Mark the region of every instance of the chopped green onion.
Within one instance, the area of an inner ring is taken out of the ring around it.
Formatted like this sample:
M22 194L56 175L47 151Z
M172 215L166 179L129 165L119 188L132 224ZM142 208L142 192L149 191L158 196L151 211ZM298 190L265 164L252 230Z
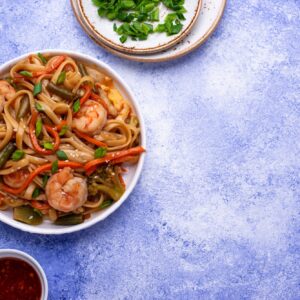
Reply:
M66 76L66 72L64 71L62 71L59 76L56 83L58 84L62 84L65 80Z
M41 117L40 119L39 117L36 123L35 133L36 137L39 137L40 133L41 135L43 125Z
M95 158L100 158L105 156L107 152L107 149L102 147L100 147L96 149L94 155Z
M12 157L11 157L13 161L18 161L24 157L25 153L24 151L20 150L16 150L12 155Z
M159 21L159 8L157 8L153 10L150 14L150 21L154 22L155 21Z
M18 73L26 77L33 77L32 73L27 71L21 71Z
M127 40L127 35L122 35L120 38L121 43L125 43Z
M33 92L33 96L35 97L36 96L40 93L41 93L42 89L42 83L40 82L36 84L35 84Z
M45 188L46 187L49 177L48 175L44 175L42 181L42 186L45 190Z
M35 103L35 107L39 112L43 112L44 109L43 108L41 104L37 102Z
M73 105L73 110L76 114L80 109L80 100L79 99L75 101Z
M39 188L35 188L32 194L32 198L37 198L41 193L41 192Z
M44 65L47 63L47 59L40 53L37 54L39 58Z
M129 37L133 40L146 40L151 33L158 32L164 32L168 35L178 34L183 28L182 20L185 20L184 14L188 11L184 8L185 0L116 0L112 1L96 0L92 0L93 4L98 7L98 15L102 18L106 18L110 20L116 20L122 23L118 27L115 22L113 25L113 29L120 37L120 42L125 43ZM148 22L154 23L160 21L160 6L161 2L171 12L167 14L163 23L157 24L155 30L153 29L153 25Z
M63 125L60 132L59 131L59 136L62 136L66 134L66 133L69 129L70 128L66 125Z
M57 156L59 160L68 160L68 158L65 152L61 150L58 150L56 153Z
M53 174L55 174L58 170L58 160L56 160L52 163L51 172Z
M54 146L53 146L52 142L46 141L43 143L43 147L48 150L53 150Z

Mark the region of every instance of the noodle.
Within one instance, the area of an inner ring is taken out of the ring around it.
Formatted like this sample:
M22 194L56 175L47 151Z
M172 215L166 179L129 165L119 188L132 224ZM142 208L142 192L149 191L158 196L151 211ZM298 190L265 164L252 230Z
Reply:
M121 197L125 190L125 184L122 177L123 168L119 166L124 162L136 162L144 149L139 147L140 133L139 122L130 103L125 99L114 84L113 80L92 66L85 65L66 55L46 56L41 60L40 55L32 54L27 58L15 64L9 71L10 80L0 80L1 91L0 98L0 109L1 113L0 130L0 210L12 209L16 210L25 205L32 208L32 217L19 214L16 220L30 224L40 223L45 218L59 225L73 225L81 223L93 213L106 208Z
M4 137L0 143L0 150L2 150L8 143L11 140L13 132L13 128L11 124L8 120L7 116L4 114L2 115L5 121L6 125L6 133Z

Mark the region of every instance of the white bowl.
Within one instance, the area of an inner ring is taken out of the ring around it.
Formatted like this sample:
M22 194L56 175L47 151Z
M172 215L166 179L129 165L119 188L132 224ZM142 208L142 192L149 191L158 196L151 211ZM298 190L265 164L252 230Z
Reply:
M122 197L116 202L105 210L93 213L91 217L81 224L69 226L60 226L52 224L51 222L46 220L41 225L34 226L22 223L14 220L12 214L12 210L0 211L0 221L1 221L9 225L24 231L32 233L45 234L61 234L75 232L89 227L103 220L120 207L122 203L126 200L134 188L140 176L144 161L144 154L142 154L137 164L129 167L127 172L124 177L126 184L126 190ZM81 62L93 65L113 79L116 86L124 97L129 101L130 101L140 121L141 135L141 146L146 148L146 139L144 121L139 108L138 103L135 99L131 90L121 77L111 68L104 63L99 61L96 59L89 56L72 51L58 50L40 50L33 53L40 53L53 55L64 54L68 55ZM32 53L28 53L26 54L11 60L1 66L0 67L0 78L7 74L9 69L20 60L25 58Z
M41 266L34 258L27 254L21 251L13 249L1 249L0 252L0 259L7 258L14 258L19 259L28 263L36 272L40 280L41 284L42 295L41 296L41 300L47 300L48 298L48 284L46 276Z

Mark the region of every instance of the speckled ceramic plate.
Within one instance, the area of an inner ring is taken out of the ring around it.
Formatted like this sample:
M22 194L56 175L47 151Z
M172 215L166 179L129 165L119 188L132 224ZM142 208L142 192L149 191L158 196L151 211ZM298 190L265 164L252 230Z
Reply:
M137 164L126 166L127 172L125 173L123 178L126 184L126 190L120 199L109 207L98 212L92 214L91 218L87 219L84 223L71 226L61 226L55 225L48 220L44 220L42 224L34 226L19 222L13 219L12 210L0 211L0 221L19 229L25 231L32 233L45 234L61 234L75 232L89 227L104 219L120 207L123 202L127 199L139 179L144 161L144 154L142 154ZM72 57L77 60L88 65L94 66L109 77L113 79L115 85L122 95L126 99L131 103L134 110L135 111L140 123L141 146L146 149L146 138L144 122L137 102L131 90L120 76L106 64L89 56L72 51L58 50L41 50L34 53L41 53L51 55L65 54ZM0 66L0 79L7 74L13 65L29 56L31 53L26 54L11 60Z
M226 4L226 0L203 0L200 15L193 27L193 28L187 37L179 43L165 51L157 53L140 55L134 54L130 54L115 50L98 40L94 35L78 16L78 6L75 2L77 0L71 0L72 6L78 21L86 32L95 42L108 51L120 57L135 61L148 62L160 62L175 59L185 55L197 48L207 40L217 27L222 17Z
M92 2L92 0L71 0L77 5L78 9L74 12L82 22L89 30L93 35L96 40L116 50L131 54L146 54L159 52L169 48L181 41L190 32L198 17L201 7L202 0L191 0L185 1L185 7L187 11L185 15L186 20L182 21L183 28L179 34L168 36L164 33L158 33L150 34L147 40L141 41L133 41L129 37L125 43L120 43L120 37L113 29L113 24L115 23L119 26L122 22L115 21L111 21L98 15L98 9ZM162 4L159 5L160 11L160 18L161 22L170 11ZM155 26L160 22L155 22L154 25Z

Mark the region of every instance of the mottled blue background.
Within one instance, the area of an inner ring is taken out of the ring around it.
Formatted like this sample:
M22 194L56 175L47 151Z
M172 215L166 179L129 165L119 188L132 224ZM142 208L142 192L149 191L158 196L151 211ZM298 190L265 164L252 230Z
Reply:
M300 0L239 0L229 1L224 17L217 30L207 43L191 54L176 61L152 65L125 61L102 50L85 35L72 13L69 1L47 0L0 0L0 63L29 51L45 48L61 48L83 52L106 62L124 77L136 95L145 117L148 139L148 152L142 177L131 196L118 211L104 221L83 232L59 237L27 234L1 224L0 248L9 247L27 251L40 261L49 277L50 299L300 299L299 224L300 172Z

